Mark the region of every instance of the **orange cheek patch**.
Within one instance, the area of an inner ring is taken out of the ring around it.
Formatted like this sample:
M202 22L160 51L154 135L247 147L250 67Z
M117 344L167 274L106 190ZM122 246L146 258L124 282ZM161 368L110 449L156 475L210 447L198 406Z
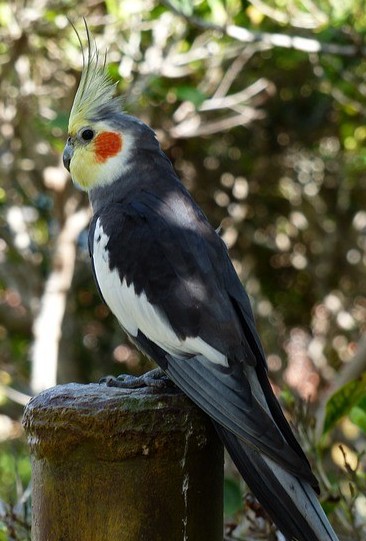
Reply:
M118 133L112 132L103 132L96 137L94 143L96 158L97 162L104 162L108 159L115 156L119 153L122 148L122 137Z

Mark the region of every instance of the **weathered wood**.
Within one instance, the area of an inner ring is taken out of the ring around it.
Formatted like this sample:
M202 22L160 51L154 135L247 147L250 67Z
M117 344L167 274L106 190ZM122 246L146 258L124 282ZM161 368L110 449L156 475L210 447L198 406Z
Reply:
M223 535L223 449L209 420L183 394L171 391L157 394L148 389L128 390L96 385L69 384L55 387L43 392L31 400L25 411L23 422L32 454L33 489L32 541L222 541Z

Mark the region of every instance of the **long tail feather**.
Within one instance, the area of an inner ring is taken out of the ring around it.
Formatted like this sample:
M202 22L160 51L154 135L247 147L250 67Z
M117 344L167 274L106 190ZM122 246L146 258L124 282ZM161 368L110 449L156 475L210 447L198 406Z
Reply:
M244 479L281 531L289 541L338 541L338 537L333 530L318 500L314 491L308 483L299 479L285 470L273 461L252 448L241 443L237 437L221 426L215 423L216 428L223 442Z

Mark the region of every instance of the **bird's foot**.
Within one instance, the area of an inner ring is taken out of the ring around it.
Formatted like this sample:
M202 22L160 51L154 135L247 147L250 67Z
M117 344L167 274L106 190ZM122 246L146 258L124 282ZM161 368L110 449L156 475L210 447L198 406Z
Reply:
M110 376L105 376L99 380L99 384L104 384L110 387L114 387L130 389L142 388L147 387L153 390L160 391L175 388L175 385L166 375L161 368L156 368L139 376L135 376L124 374L122 374L116 377Z

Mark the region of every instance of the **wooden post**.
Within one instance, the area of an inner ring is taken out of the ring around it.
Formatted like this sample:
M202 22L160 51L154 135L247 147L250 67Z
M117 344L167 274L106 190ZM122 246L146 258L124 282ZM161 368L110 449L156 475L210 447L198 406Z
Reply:
M87 385L69 384L58 386L43 392L31 400L26 408L23 421L32 456L33 493L32 497L33 507L32 540L40 541L223 541L223 448L209 419L182 394L173 390L155 393L146 388L134 390L119 389L96 384Z

